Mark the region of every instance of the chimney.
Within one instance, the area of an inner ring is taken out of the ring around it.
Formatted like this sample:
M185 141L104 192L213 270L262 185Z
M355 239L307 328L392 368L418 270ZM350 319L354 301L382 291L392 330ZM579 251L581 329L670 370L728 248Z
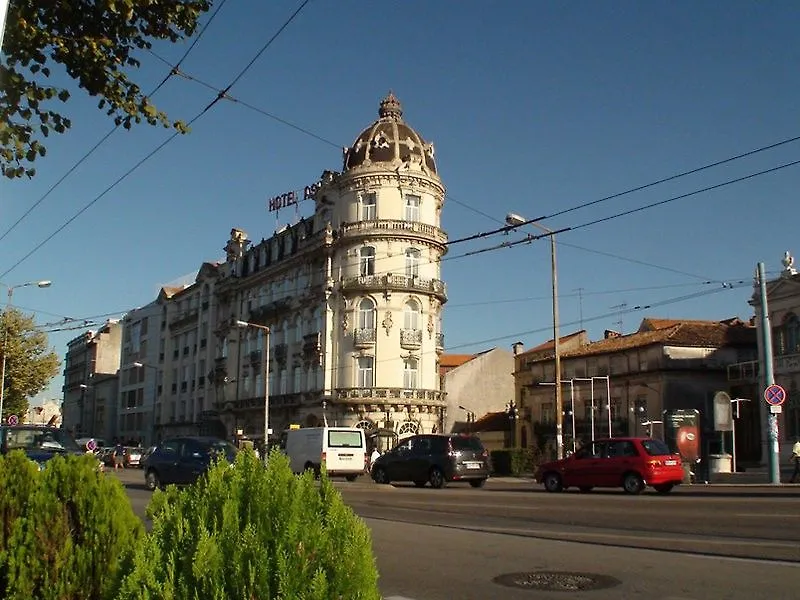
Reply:
M512 349L513 353L515 356L521 353L524 347L524 344L520 341L518 341L513 344L512 345Z
M604 335L604 339L609 339L621 337L622 334L619 332L611 330L605 330Z

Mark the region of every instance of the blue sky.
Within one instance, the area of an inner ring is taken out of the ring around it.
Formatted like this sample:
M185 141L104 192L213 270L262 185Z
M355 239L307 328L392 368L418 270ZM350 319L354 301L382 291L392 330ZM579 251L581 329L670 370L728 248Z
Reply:
M391 88L403 103L406 119L426 140L435 142L438 167L449 192L442 223L452 239L499 227L508 211L531 217L547 215L799 135L798 117L800 48L796 34L800 6L795 2L530 2L313 0L229 91L235 98L314 133L326 143L235 102L221 100L193 124L191 133L173 140L28 257L24 258L170 135L170 131L145 126L115 133L12 230L7 230L114 125L77 89L66 107L74 125L68 134L48 140L48 153L33 180L2 181L0 193L0 281L9 285L40 279L53 280L52 288L15 290L14 302L46 325L67 317L92 320L121 315L154 299L160 286L196 272L202 261L219 259L232 226L259 240L296 215L291 211L268 213L267 198L314 182L324 169L341 169L341 149L376 118L378 102ZM580 319L595 339L607 328L632 332L644 316L721 319L749 315L750 283L757 261L776 274L784 251L799 252L797 191L800 186L800 165L558 235L562 333L578 329ZM462 353L523 341L528 347L549 339L551 325L549 247L547 240L467 257L457 255L520 237L512 235L453 245L442 269L450 297L444 320L447 351ZM227 0L181 67L186 74L218 88L226 87L301 3L282 0L261 3ZM541 222L552 229L571 227L800 159L800 141ZM173 118L191 119L217 95L193 80L173 76L152 99ZM156 86L170 68L146 53L136 78L146 90ZM61 357L78 330L51 333L50 340ZM166 61L177 62L189 43L155 48ZM60 398L61 376L42 396ZM622 305L652 308L620 314L614 306Z

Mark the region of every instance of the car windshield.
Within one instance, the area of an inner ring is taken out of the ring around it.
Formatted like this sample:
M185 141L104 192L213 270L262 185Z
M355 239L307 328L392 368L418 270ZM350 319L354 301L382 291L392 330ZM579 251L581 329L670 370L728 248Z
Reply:
M665 443L660 440L652 439L642 441L642 446L649 456L660 456L673 454Z
M237 448L229 442L223 440L219 440L210 443L208 447L209 453L211 455L223 454L228 461L234 461L237 452L238 452Z
M72 437L64 430L57 428L22 427L20 428L11 427L5 428L4 445L7 450L19 449L29 451L81 452L80 448Z
M484 448L482 444L478 438L465 436L463 437L451 437L451 446L454 451L473 451L482 452Z
M335 448L359 448L363 447L363 437L360 431L346 431L328 430L328 446Z

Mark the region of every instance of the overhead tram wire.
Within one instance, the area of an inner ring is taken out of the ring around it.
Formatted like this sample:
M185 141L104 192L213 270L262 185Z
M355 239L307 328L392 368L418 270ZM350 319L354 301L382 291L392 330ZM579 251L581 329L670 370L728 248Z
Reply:
M86 160L116 132L121 125L116 125L102 137L85 153L37 200L3 233L0 236L0 242L12 231L34 210L56 189ZM222 0L216 8L176 64L161 81L146 97L151 97L155 95L175 73L175 69L179 69L180 66L199 41L227 0Z
M100 193L94 198L20 259L0 275L0 280L20 265L86 211L115 187L140 167L180 134L176 131L155 148ZM217 102L225 97L225 93L250 69L255 62L297 16L300 12L311 0L304 0L300 5L269 40L265 43L250 62L238 73L227 87L217 93L216 97L186 124L190 126L211 109Z

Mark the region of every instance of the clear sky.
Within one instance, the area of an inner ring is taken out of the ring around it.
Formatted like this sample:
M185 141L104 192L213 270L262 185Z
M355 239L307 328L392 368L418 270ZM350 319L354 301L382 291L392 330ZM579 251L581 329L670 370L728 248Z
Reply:
M8 286L39 279L53 280L51 289L16 289L13 300L45 326L69 318L98 322L154 300L162 285L196 272L202 261L220 260L231 227L241 228L257 241L296 216L294 211L267 212L267 198L315 182L324 169L341 170L341 149L377 117L378 103L391 88L402 102L407 122L436 147L437 164L448 191L442 223L452 239L497 228L509 211L531 218L548 215L800 135L799 5L796 1L542 2L312 0L228 91L235 101L219 101L194 123L190 134L174 139L102 197L104 191L171 135L169 131L145 126L115 133L9 232L11 228L114 124L66 78L58 81L75 92L66 107L74 126L67 135L48 138L48 155L39 161L35 179L0 183L0 280ZM751 316L752 273L760 260L776 275L784 250L800 253L798 222L800 165L558 235L558 269L562 333L584 327L596 339L608 328L630 333L644 316L716 319ZM453 245L442 267L449 294L444 321L446 351L464 353L523 341L527 348L551 338L549 243L545 240L461 258L460 254L521 238L522 233ZM173 118L192 119L217 96L197 79L218 89L229 85L300 4L300 0L226 1L180 68L191 78L171 77L152 99ZM552 229L571 227L800 160L800 140L711 169L541 221ZM144 89L156 87L170 69L154 55L143 54L138 79ZM86 328L51 333L49 340L63 358L67 342ZM189 46L157 46L157 55L175 64ZM61 397L61 376L41 397Z

